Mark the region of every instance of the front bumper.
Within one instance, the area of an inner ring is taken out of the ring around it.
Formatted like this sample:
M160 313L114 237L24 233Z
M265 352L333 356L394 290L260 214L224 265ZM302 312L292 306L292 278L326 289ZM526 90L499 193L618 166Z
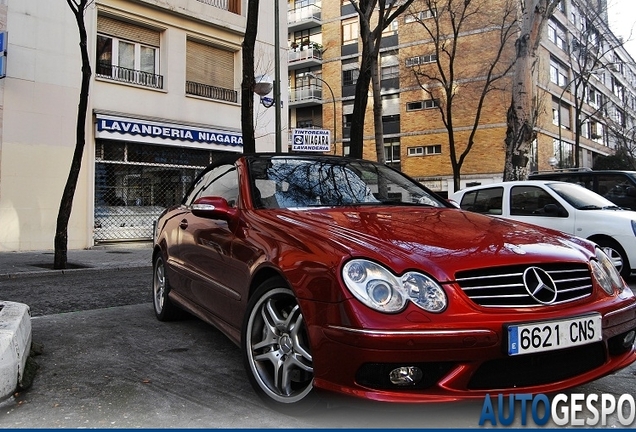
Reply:
M310 338L315 349L314 358L315 387L374 400L400 402L418 402L449 401L461 399L482 398L489 393L550 393L581 385L625 367L636 360L634 345L624 347L620 344L626 334L636 329L636 303L632 302L602 314L603 341L567 349L508 357L502 330L505 324L527 321L527 317L522 317L511 312L503 313L496 319L489 315L488 320L445 324L447 328L434 327L429 323L423 323L419 329L408 328L391 330L374 329L344 324L310 325ZM391 370L402 366L421 368L422 380L410 386L393 385L388 377ZM584 314L584 308L579 308L574 314ZM342 317L343 308L341 304L337 309ZM547 316L538 319L556 318Z

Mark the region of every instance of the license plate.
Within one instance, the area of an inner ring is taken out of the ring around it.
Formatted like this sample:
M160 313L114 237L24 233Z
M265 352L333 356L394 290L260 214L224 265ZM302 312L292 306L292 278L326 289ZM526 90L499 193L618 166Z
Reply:
M558 320L511 325L507 326L508 334L508 354L512 356L568 348L592 343L602 340L602 322L600 313L586 316Z

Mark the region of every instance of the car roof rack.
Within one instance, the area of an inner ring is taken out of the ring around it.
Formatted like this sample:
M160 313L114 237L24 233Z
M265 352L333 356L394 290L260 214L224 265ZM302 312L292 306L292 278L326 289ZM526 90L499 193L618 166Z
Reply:
M580 167L578 168L565 168L548 170L540 171L534 171L530 174L547 174L551 173L570 172L588 172L593 171L591 168L587 167Z

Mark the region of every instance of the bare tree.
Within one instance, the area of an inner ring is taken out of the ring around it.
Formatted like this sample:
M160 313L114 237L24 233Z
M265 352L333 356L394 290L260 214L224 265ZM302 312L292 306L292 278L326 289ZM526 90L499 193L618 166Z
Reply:
M87 43L87 34L85 22L85 11L94 0L66 0L74 15L78 28L80 40L79 42L82 67L82 76L76 126L76 143L69 173L63 192L58 213L54 241L54 269L65 269L67 265L68 237L68 224L71 216L73 200L77 185L86 141L86 126L90 81L92 74Z
M461 169L475 142L475 136L480 126L482 113L488 95L493 92L506 90L504 85L499 86L499 82L509 73L513 65L513 61L509 52L510 41L515 37L516 10L512 1L495 4L486 0L449 0L441 6L437 0L423 0L424 7L428 8L430 17L426 19L415 18L421 25L432 42L432 47L429 58L431 63L417 66L413 64L413 72L418 84L436 105L448 135L450 159L453 173L455 191L460 189ZM481 53L477 60L473 51L462 48L462 39L477 38L494 49ZM454 111L455 106L461 106L465 111L474 112L473 117L462 114L459 118L468 120L463 124L458 124ZM456 131L457 127L468 128L469 132L464 141L457 136Z
M573 77L564 87L563 92L569 89L573 98L572 103L574 110L574 159L573 163L574 167L580 167L580 158L581 138L583 134L583 126L591 119L605 117L604 112L615 109L607 98L591 101L595 94L600 96L599 90L593 87L598 75L623 67L619 62L611 61L614 51L625 43L616 38L609 29L606 21L607 9L589 8L585 3L578 6L584 14L586 19L583 24L577 23L569 49L565 48L569 54L570 64L573 68ZM619 98L626 98L625 89L620 90L620 84L616 84L615 91L620 94ZM558 106L558 115L562 116L562 107ZM604 121L612 123L611 119Z
M243 65L241 91L241 126L243 142L243 152L247 154L256 152L256 145L254 127L254 92L255 80L254 73L255 69L254 62L255 47L258 25L259 0L249 0L248 5L246 27L244 39L242 43L242 61Z
M537 78L537 71L538 50L546 23L561 0L516 0L518 4L518 36L515 42L516 55L513 71L513 84L511 101L507 114L507 129L505 141L506 153L503 180L519 180L526 179L528 174L528 156L532 143L536 137L535 127L538 115Z
M362 47L359 74L356 84L350 134L350 156L362 158L363 154L365 114L368 101L368 90L372 79L372 75L378 71L378 59L383 30L387 28L395 18L407 10L413 0L404 0L396 7L397 2L384 0L349 0L358 14L359 20L360 36L362 43ZM376 118L376 151L378 146L377 124L381 124L381 101L380 96L374 94L374 98L380 105L374 109L374 119L379 116L379 122ZM372 17L377 8L377 23L372 28ZM382 143L382 159L384 153Z

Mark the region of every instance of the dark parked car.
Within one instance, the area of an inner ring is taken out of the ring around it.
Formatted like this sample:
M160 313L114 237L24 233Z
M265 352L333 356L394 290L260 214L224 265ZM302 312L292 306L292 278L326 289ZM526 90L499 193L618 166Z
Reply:
M591 190L611 201L619 207L636 210L636 171L608 170L579 170L573 171L565 170L561 171L538 173L533 173L528 178L532 180L555 180L578 184Z
M459 398L482 398L490 392L555 392L604 376L635 361L636 299L603 251L585 239L530 225L460 210L401 173L381 164L334 156L274 155L237 155L214 164L203 172L179 206L168 209L158 220L155 240L153 291L155 313L160 321L176 318L183 309L217 327L242 349L245 368L253 388L266 403L278 409L305 409L328 391L380 401L405 402L450 401Z

